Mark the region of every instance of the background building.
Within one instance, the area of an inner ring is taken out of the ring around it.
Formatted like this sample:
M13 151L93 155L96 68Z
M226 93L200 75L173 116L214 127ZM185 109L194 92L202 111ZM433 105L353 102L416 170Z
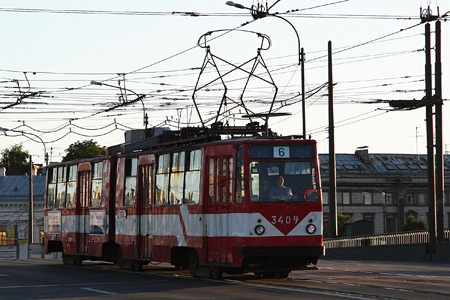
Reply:
M17 243L28 243L28 232L29 192L29 176L5 176L3 171L0 175L0 245L13 245ZM34 232L33 243L40 243L43 229L44 202L45 186L45 176L33 176L34 212Z
M417 218L427 220L428 209L427 202L427 160L426 155L394 154L370 154L367 148L356 150L354 154L336 154L337 201L338 213L342 213L353 217L353 222L363 220L358 225L368 234L377 234L395 232L400 232L408 216L413 215ZM13 244L27 241L27 234L29 187L29 176L5 176L4 172L0 172L0 245ZM43 217L45 186L45 176L33 176L34 210L34 234L33 243L39 243L43 226ZM328 187L329 167L327 154L320 154L320 159L323 190L324 212L324 233L327 234L329 227ZM445 156L444 161L445 184L444 205L444 224L446 228L450 227L450 185L450 156Z
M377 234L401 231L402 227L405 223L407 216L413 215L417 218L427 220L428 209L427 194L427 155L393 154L369 154L368 148L356 149L355 154L336 154L336 170L337 212L353 216L353 221L364 220L368 221L370 234ZM328 153L320 156L324 204L324 233L329 232L329 208L328 204L329 164ZM444 214L444 227L450 227L449 189L450 169L450 158L447 154L444 158L445 187L444 200L445 209Z

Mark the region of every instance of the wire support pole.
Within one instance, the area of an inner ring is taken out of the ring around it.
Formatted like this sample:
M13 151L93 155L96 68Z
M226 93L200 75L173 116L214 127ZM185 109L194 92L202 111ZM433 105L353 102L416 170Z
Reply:
M427 139L427 152L428 186L427 198L428 200L428 208L429 244L429 250L430 258L436 251L436 206L435 183L434 137L433 120L433 114L432 91L432 76L431 53L430 25L428 22L425 26L425 53L426 57L425 72L426 98L427 105L426 106L426 117Z
M301 78L302 98L302 121L303 135L303 139L306 139L306 104L305 85L305 77L304 72L305 74L304 63L304 50L305 49L301 48Z
M335 145L334 122L333 95L333 81L332 58L332 43L330 40L328 43L328 97L329 119L329 200L330 222L330 237L334 238L338 236L337 216L336 181L336 168Z
M28 225L28 243L30 246L33 242L34 230L34 205L33 184L33 177L34 169L32 160L32 156L30 154L29 159L30 164L29 173L30 171L29 177L30 175L29 182L29 198ZM30 249L27 250L29 256L30 250Z
M444 242L444 178L443 147L442 110L443 101L442 100L442 73L441 50L441 23L438 19L435 24L436 25L435 34L435 102L435 113L436 147L436 159L435 163L436 169L435 168L436 180L436 219L437 239L439 243Z

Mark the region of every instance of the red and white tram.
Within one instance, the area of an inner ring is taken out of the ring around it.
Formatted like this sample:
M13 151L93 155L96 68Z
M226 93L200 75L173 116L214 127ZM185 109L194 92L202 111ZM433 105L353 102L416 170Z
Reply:
M152 142L144 146L144 140L135 145L127 144L110 148L106 156L51 165L48 167L45 218L45 242L46 252L62 251L64 263L80 265L84 259L97 259L116 262L123 268L138 270L151 261L169 262L178 268L188 268L193 276L199 275L199 269L207 269L212 278L220 278L222 273L254 272L262 276L287 277L290 271L301 269L317 262L319 257L324 254L322 230L322 206L318 158L315 141L285 137L249 137L225 140L210 137L201 139L199 137L163 143ZM276 186L277 179L284 182L284 187Z

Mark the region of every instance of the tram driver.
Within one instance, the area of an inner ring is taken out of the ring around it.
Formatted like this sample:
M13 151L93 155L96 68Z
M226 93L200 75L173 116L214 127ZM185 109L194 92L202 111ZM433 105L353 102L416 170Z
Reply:
M284 179L282 176L278 176L275 183L275 187L274 185L270 190L269 194L272 199L277 198L282 198L286 196L293 196L292 191L289 187L284 186Z

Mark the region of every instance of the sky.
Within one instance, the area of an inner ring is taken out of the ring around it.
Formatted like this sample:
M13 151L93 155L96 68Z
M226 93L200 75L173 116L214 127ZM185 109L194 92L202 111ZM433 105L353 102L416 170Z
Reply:
M18 143L33 156L34 163L44 163L44 145L52 161L60 161L69 145L75 142L92 139L104 147L123 143L125 130L144 128L144 109L148 116L148 125L176 129L180 126L201 126L200 117L209 126L214 119L227 86L227 101L218 120L231 125L242 125L248 122L245 109L236 105L242 99L250 113L268 113L273 100L273 111L291 114L268 119L272 130L283 136L302 134L301 78L298 42L305 52L306 118L306 134L318 142L319 153L328 153L328 60L327 53L328 41L332 42L333 62L335 138L336 153L353 153L357 147L368 146L370 153L426 153L425 107L414 110L392 110L386 101L423 99L425 86L425 24L420 24L420 9L430 8L433 14L450 12L449 1L401 0L394 1L336 0L280 0L268 11L285 19L272 16L254 20L249 11L226 5L224 0L106 1L46 1L2 0L0 6L0 28L2 40L0 51L0 127L10 131L0 133L0 151ZM444 151L450 152L449 112L450 66L450 23L442 18L442 43ZM261 46L260 57L252 78L246 80ZM257 5L259 1L244 0L237 2L246 7ZM431 22L431 45L435 45L435 22ZM91 81L103 82L103 86L91 85ZM240 70L229 72L237 65L242 65ZM142 94L142 101L133 101ZM205 59L208 63L200 72ZM434 49L432 59L434 73Z

